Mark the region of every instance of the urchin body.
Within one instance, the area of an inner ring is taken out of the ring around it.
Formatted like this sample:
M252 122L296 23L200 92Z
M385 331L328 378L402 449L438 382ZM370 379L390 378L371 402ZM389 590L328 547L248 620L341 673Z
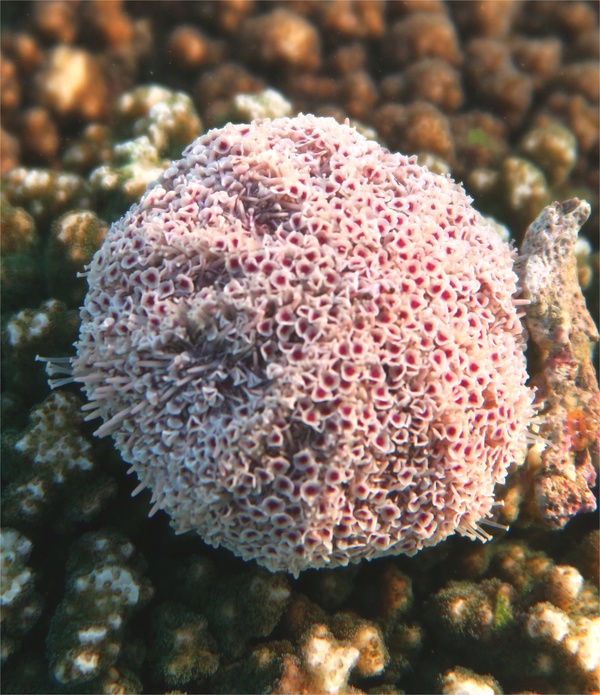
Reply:
M118 450L153 494L155 509L165 509L177 531L197 530L204 540L275 570L300 571L310 567L335 566L388 554L413 553L455 532L476 537L479 522L490 515L496 483L502 482L511 463L522 459L531 398L526 379L522 331L513 299L516 289L512 252L483 221L460 186L419 166L415 159L392 153L335 120L301 116L214 129L194 142L129 212L114 224L89 268L88 289L73 371L104 423L96 433L113 435Z

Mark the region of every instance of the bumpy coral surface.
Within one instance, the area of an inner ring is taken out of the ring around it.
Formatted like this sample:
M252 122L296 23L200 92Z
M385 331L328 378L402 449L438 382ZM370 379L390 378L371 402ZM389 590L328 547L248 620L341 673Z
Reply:
M512 252L482 220L459 185L418 165L415 159L392 153L332 119L299 116L223 127L198 138L112 229L89 267L89 288L72 372L89 397L89 416L104 419L96 434L112 435L123 457L136 471L141 485L153 489L153 510L166 509L179 533L195 528L209 544L224 546L275 571L339 565L387 554L412 554L457 532L474 538L487 536L477 525L491 514L495 484L504 480L509 464L522 460L531 393L527 388L521 329L513 296L516 290Z

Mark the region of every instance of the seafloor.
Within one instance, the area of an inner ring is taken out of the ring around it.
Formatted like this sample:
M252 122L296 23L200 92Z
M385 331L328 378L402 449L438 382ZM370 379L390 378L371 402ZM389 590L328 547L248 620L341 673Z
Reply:
M510 522L510 530L492 529L494 539L485 544L454 537L413 557L384 558L340 569L304 571L297 580L206 546L197 535L175 536L163 511L149 518L150 492L130 497L137 484L108 439L93 438L94 424L83 422L81 393L73 384L50 393L43 366L34 356L70 356L79 325L78 309L86 292L85 279L76 275L101 244L107 229L186 145L209 128L259 117L311 113L349 121L365 134L463 182L476 207L519 245L525 230L547 204L578 197L593 207L576 247L579 282L593 318L598 315L599 3L580 1L473 0L468 2L355 0L272 1L253 0L122 2L116 0L12 2L1 2L2 447L1 648L3 693L511 693L592 693L600 691L599 543L598 516L591 509L588 487L578 497L568 485L558 513L535 498L539 461L534 457L498 490L499 522ZM566 415L576 465L598 465L597 422L576 403ZM530 375L543 370L544 355L533 349L528 352ZM563 380L561 398L570 400Z

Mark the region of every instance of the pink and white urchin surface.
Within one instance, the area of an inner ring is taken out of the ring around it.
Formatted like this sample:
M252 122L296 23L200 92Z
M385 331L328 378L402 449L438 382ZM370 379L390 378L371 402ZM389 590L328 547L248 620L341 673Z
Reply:
M522 462L533 393L528 389L512 251L480 217L459 185L418 165L416 159L394 154L333 119L303 115L215 129L196 140L111 230L91 264L73 373L88 394L90 415L104 419L96 434L112 436L122 455L153 494L154 509L165 509L178 533L195 529L208 544L223 546L270 569L295 572L312 567L335 566L388 554L412 554L455 533L480 538L479 523L491 515L495 485L503 481L510 465Z

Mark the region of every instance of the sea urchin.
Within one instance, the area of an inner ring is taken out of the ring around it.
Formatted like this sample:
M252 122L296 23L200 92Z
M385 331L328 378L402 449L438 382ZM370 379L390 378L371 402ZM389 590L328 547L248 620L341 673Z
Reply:
M503 480L511 462L522 460L532 395L527 387L522 332L513 296L517 290L512 251L480 217L459 185L418 165L416 159L394 154L333 119L304 115L214 129L195 141L112 229L88 269L89 290L81 313L82 323L71 370L88 395L89 418L102 417L98 436L111 434L122 455L153 494L154 510L165 509L178 533L194 529L207 541L274 570L300 571L309 567L335 566L388 554L412 554L455 533L481 538L480 522L491 514L495 485Z

